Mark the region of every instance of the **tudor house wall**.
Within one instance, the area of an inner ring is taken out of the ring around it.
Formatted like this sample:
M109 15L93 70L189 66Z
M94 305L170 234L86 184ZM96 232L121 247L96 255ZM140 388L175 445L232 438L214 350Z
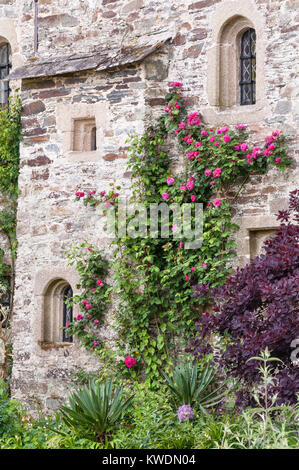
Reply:
M207 0L193 1L131 0L74 0L71 6L64 0L39 0L39 48L34 51L34 2L8 1L7 5L18 9L14 20L21 60L19 64L34 64L40 59L108 48L118 47L120 43L134 45L136 40L166 30L172 39L142 61L109 70L81 72L23 79L21 86L23 104L22 123L24 139L21 145L20 195L18 213L18 249L15 308L13 321L14 337L13 395L32 409L38 406L48 409L56 409L70 389L70 375L78 369L93 370L98 366L94 358L78 347L76 340L71 344L61 341L56 324L62 318L58 315L64 287L70 285L76 293L77 273L68 267L64 251L85 238L110 252L100 221L95 221L92 208L85 209L74 202L74 193L79 190L108 190L110 182L117 181L128 194L130 190L130 173L126 170L127 147L126 138L131 133L141 133L146 123L163 112L164 97L169 81L183 81L185 101L190 112L200 110L205 122L212 125L248 123L257 143L276 128L289 135L290 155L293 159L292 168L282 174L275 168L264 176L253 175L240 194L235 210L235 220L241 226L237 236L239 264L243 265L260 252L262 240L273 232L277 224L274 214L286 205L289 191L295 188L299 176L295 161L298 151L295 140L298 117L297 91L295 87L296 23L295 0ZM244 106L239 104L240 37L247 28L255 29L257 70L256 85L256 103ZM182 156L172 152L174 166L182 166ZM83 141L80 137L95 131L96 139ZM107 329L103 333L113 345L113 333ZM1 33L1 4L0 0L0 37Z

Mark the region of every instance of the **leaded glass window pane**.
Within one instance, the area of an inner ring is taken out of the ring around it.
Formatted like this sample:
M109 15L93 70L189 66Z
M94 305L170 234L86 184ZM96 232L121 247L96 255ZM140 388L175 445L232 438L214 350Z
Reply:
M256 100L256 34L254 29L250 28L244 32L241 41L241 60L240 95L240 101L241 105L246 105L255 104Z
M73 320L73 308L70 304L71 300L72 302L73 294L72 287L68 286L64 289L63 298L63 327L66 328L68 324L72 322ZM64 329L63 330L63 342L73 342L73 337L68 335L68 331Z
M11 66L11 50L9 44L5 44L0 47L0 103L1 109L8 104L9 92L10 94L9 82L3 80L9 73Z

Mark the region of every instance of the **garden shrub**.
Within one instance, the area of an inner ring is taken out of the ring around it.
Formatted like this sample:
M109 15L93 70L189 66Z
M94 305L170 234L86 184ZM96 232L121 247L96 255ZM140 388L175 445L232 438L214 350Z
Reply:
M2 380L0 380L0 438L5 435L15 432L19 425L20 409L17 402L9 398L8 385Z
M291 215L298 223L299 209L299 189L290 193L290 205L288 211L279 211L277 217L281 223L276 235L265 242L263 247L266 252L254 259L242 269L238 269L222 287L212 288L207 284L198 284L195 288L194 297L208 299L215 302L214 313L204 312L196 325L197 335L191 342L188 351L198 358L213 351L213 334L223 339L221 352L214 359L222 369L228 370L231 375L242 380L245 385L239 395L238 404L253 403L247 388L260 381L258 361L247 361L268 348L271 354L284 362L272 364L276 372L272 394L277 393L277 404L291 404L296 402L299 389L299 368L294 366L291 359L291 342L299 337L299 320L298 297L299 275L299 226L291 222Z
M67 426L77 431L78 435L85 436L101 441L105 440L105 434L113 429L121 420L122 416L130 406L133 396L126 398L123 392L123 387L114 387L111 379L104 382L99 382L91 381L89 385L85 385L81 390L72 393L69 398L69 406L61 406L62 419Z

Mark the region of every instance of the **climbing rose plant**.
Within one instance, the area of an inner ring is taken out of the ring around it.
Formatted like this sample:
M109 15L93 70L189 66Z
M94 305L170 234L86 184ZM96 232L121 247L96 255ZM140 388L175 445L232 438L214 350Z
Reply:
M290 193L290 207L288 211L279 211L277 218L282 222L275 236L266 241L263 246L265 253L255 258L245 268L239 269L222 287L211 288L206 284L197 284L193 297L215 302L214 312L204 312L196 325L197 335L190 343L188 351L198 358L213 352L215 335L223 340L220 353L215 356L215 361L220 367L242 381L244 386L238 396L238 404L250 404L250 387L260 382L259 362L255 360L248 361L251 357L258 356L267 348L273 357L279 358L282 362L271 363L276 370L275 383L271 391L278 395L277 404L291 404L296 402L299 389L299 368L293 365L291 358L292 350L291 345L293 340L299 338L299 313L298 298L299 276L299 226L291 222L291 215L294 215L294 221L299 222L299 189Z
M106 277L108 273L108 262L103 258L101 250L97 250L91 245L87 243L83 243L79 246L75 247L67 253L69 261L69 265L75 265L80 277L80 281L77 287L80 291L80 295L75 295L70 303L73 305L79 305L80 311L71 322L64 326L68 336L76 335L80 340L82 345L88 350L92 350L102 357L102 341L98 333L99 327L103 326L104 320L104 313L109 303L109 296L111 288L106 281Z
M115 284L114 294L118 296L119 302L114 317L114 325L119 339L117 343L119 356L139 357L138 370L145 372L147 382L154 387L159 385L161 367L167 368L183 350L194 333L194 325L202 310L197 298L192 297L192 285L200 283L215 287L223 284L231 273L230 260L235 254L235 244L231 236L238 227L232 223L232 207L251 173L265 173L270 166L275 166L283 171L289 163L286 153L285 139L277 129L259 146L251 144L245 124L215 128L204 125L199 114L195 112L188 115L183 103L181 82L170 83L170 91L166 96L165 113L141 135L130 138L128 169L132 172L132 202L142 202L147 208L152 203L189 203L194 205L197 201L203 203L203 246L195 250L184 249L186 240L153 238L149 237L134 239L128 236L120 236L113 241L115 247L113 264ZM117 206L120 187L115 187L108 192L92 190L84 193L79 187L75 199L95 208L101 203ZM184 156L184 170L179 174L173 174L171 167L171 157L165 152L165 148L172 148L171 141L174 137L177 141ZM170 234L176 230L170 220ZM229 191L231 197L229 201L225 196Z

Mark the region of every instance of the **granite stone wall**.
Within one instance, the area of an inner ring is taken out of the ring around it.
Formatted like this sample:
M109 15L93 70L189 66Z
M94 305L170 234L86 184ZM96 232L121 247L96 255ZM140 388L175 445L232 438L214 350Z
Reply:
M40 299L50 280L64 272L75 283L76 275L66 264L65 250L78 241L87 239L111 253L105 233L92 216L94 211L74 203L74 192L109 189L109 183L114 181L121 185L124 193L130 193L130 173L126 168L128 146L126 139L130 133L141 133L147 123L164 111L164 97L169 81L182 81L187 110L201 112L205 122L212 125L248 123L257 143L278 128L288 136L292 166L282 175L276 168L263 176L252 176L241 192L235 208L235 219L241 230L236 236L239 256L237 262L242 265L259 251L262 237L278 227L274 214L286 206L289 191L296 187L298 179L298 146L296 139L298 124L298 84L296 80L296 46L298 42L298 14L296 0L215 0L185 1L137 0L39 0L39 48L36 54L33 49L34 2L0 0L0 18L9 18L14 22L22 64L34 63L37 59L90 52L104 48L135 44L136 40L166 30L173 38L141 62L103 72L91 71L23 80L21 86L23 105L22 125L24 138L21 147L20 195L18 214L18 253L16 279L16 297L13 324L14 338L13 395L33 410L38 406L48 409L56 408L68 393L71 373L79 369L94 370L99 364L76 344L43 350L38 342L38 328L43 314ZM223 109L212 101L211 90L217 86L217 42L223 25L238 15L250 19L257 31L257 47L260 51L259 78L263 92L258 104L249 107L237 105ZM98 116L97 152L83 156L73 152L68 143L69 122L75 117L84 118L89 112ZM181 168L183 156L172 150L173 164ZM108 330L102 333L113 342L113 333Z

